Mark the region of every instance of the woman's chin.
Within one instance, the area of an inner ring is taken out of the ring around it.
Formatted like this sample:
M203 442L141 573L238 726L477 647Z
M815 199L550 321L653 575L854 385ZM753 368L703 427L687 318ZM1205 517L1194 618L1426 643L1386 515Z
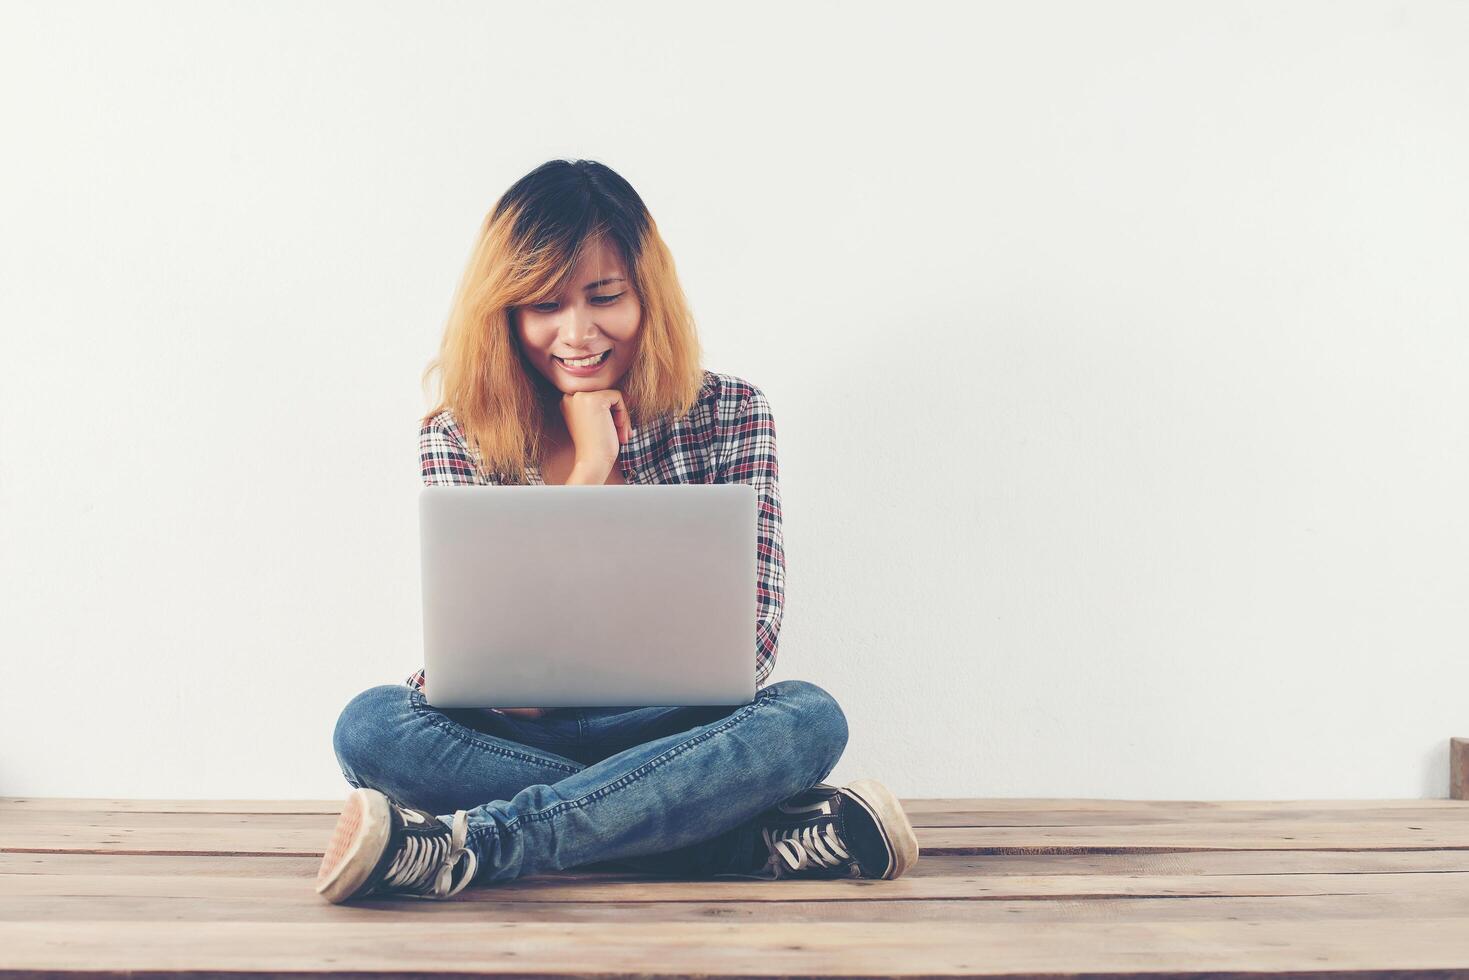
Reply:
M555 369L548 375L542 372L540 376L544 379L548 394L552 391L564 394L601 390L618 387L623 377L619 376L614 377L612 372L599 372L595 375L577 376Z
M591 376L583 377L565 376L555 379L555 383L558 389L564 393L572 393L586 391L601 390L615 387L618 380L613 378L609 376Z

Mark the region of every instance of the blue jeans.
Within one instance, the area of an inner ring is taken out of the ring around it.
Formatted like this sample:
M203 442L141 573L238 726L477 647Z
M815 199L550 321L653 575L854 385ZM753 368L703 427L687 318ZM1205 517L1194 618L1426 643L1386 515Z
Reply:
M749 703L733 706L557 708L538 718L517 717L483 709L441 709L428 705L422 693L404 684L382 684L359 693L343 708L334 731L334 751L348 784L374 788L399 801L448 818L457 810L467 810L468 844L479 860L475 882L501 881L595 863L681 878L756 871L767 855L754 816L825 779L844 752L849 733L844 713L832 695L811 682L791 679L763 686Z

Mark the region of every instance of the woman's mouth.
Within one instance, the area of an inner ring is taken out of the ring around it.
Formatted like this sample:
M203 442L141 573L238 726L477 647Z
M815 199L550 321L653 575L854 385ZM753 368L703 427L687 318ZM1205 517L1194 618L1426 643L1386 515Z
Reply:
M588 374L593 373L609 359L611 352L610 348L597 355L587 358L568 361L553 354L553 358L564 370L574 374Z

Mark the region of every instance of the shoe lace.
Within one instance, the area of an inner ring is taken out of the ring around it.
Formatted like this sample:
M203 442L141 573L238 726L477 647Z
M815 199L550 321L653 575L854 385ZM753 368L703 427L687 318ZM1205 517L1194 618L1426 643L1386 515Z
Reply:
M383 887L434 898L448 898L458 893L474 878L477 868L477 855L467 847L467 812L459 809L454 815L450 836L407 837L384 874ZM421 819L399 807L399 813L412 823L422 823ZM454 873L463 858L463 874L455 881Z
M767 868L775 872L777 876L806 869L825 869L838 866L851 860L851 856L838 834L833 820L817 824L773 830L763 827L762 834L771 854Z

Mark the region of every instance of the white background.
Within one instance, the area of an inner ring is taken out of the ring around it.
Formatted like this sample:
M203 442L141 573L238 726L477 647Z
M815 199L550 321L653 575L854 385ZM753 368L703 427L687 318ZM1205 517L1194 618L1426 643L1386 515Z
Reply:
M585 156L609 164L639 189L673 250L713 368L763 387L777 417L788 565L786 617L775 675L822 684L845 706L852 736L833 781L874 775L904 796L1276 799L1445 797L1448 738L1469 735L1469 393L1469 3L1085 3L1021 4L345 3L6 3L0 28L0 328L0 641L11 692L0 718L0 795L318 798L346 792L329 743L338 710L363 687L400 681L421 662L416 526L418 384L482 217L511 182L548 158Z

